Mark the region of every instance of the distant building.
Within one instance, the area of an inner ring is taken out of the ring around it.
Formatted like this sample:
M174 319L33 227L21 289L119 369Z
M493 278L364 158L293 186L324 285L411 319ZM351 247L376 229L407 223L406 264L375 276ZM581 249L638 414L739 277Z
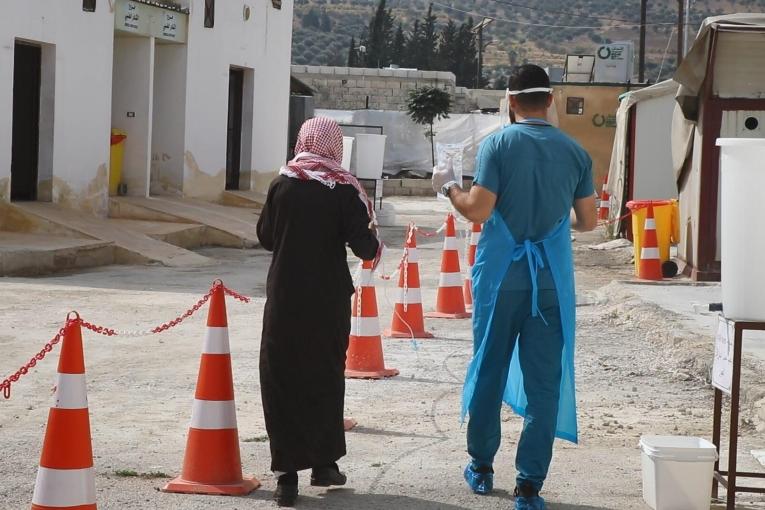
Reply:
M127 134L121 180L127 195L174 194L216 200L225 188L265 189L286 155L293 0L243 3L220 0L184 0L160 3L150 0L5 0L0 18L0 130L0 201L19 200L52 201L105 216L108 206L108 186L110 175L110 131L113 127Z

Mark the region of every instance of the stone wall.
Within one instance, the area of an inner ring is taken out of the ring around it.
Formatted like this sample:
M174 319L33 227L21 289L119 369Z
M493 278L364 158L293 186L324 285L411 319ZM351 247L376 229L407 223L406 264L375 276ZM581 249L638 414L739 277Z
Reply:
M321 109L350 110L367 109L401 111L406 110L406 102L410 91L423 86L435 86L443 88L454 97L456 79L453 73L447 72L356 68L294 65L291 70L293 76L313 88L315 92L315 107Z

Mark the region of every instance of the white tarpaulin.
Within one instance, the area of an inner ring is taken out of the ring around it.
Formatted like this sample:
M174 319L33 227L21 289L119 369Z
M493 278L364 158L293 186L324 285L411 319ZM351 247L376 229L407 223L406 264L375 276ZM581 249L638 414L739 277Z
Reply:
M413 123L405 112L369 110L350 111L317 109L314 115L329 117L346 126L343 130L347 136L357 133L380 133L376 126L381 126L387 138L385 154L384 173L394 175L407 171L414 172L422 175L432 172L433 165L430 140L425 135L427 128ZM475 159L479 145L486 138L500 129L500 119L499 115L483 114L453 114L448 118L435 122L435 143L463 145L465 149L463 157L463 174L469 176L474 174Z
M608 177L607 191L611 197L610 211L611 220L615 220L620 216L622 209L622 199L628 173L628 158L629 154L628 147L629 141L628 136L629 118L631 107L642 101L653 98L676 94L680 85L672 80L667 80L646 88L626 93L622 96L616 115L617 124ZM616 222L609 225L609 235L613 236L620 231L620 222Z

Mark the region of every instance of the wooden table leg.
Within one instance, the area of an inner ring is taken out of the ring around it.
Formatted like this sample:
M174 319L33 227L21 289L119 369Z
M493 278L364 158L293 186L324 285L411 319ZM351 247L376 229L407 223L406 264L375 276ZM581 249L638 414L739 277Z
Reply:
M727 510L735 510L735 506L737 475L737 447L739 427L740 382L741 372L742 350L742 331L737 323L735 329L734 352L731 394L731 412L728 469Z
M715 387L714 394L713 430L712 441L716 448L718 457L714 465L714 472L719 473L720 463L719 458L721 450L721 429L722 407L722 391L716 388ZM719 483L716 478L713 478L712 487L712 498L718 498L719 494Z

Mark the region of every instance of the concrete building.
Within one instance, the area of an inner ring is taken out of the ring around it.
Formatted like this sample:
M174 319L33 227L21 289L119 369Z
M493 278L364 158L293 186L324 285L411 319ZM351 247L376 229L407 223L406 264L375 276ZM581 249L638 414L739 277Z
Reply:
M0 201L44 201L105 216L109 210L110 128L126 132L121 187L129 196L171 195L219 200L225 189L264 190L286 157L293 0L263 2L199 0L156 2L149 0L7 0L0 25Z

